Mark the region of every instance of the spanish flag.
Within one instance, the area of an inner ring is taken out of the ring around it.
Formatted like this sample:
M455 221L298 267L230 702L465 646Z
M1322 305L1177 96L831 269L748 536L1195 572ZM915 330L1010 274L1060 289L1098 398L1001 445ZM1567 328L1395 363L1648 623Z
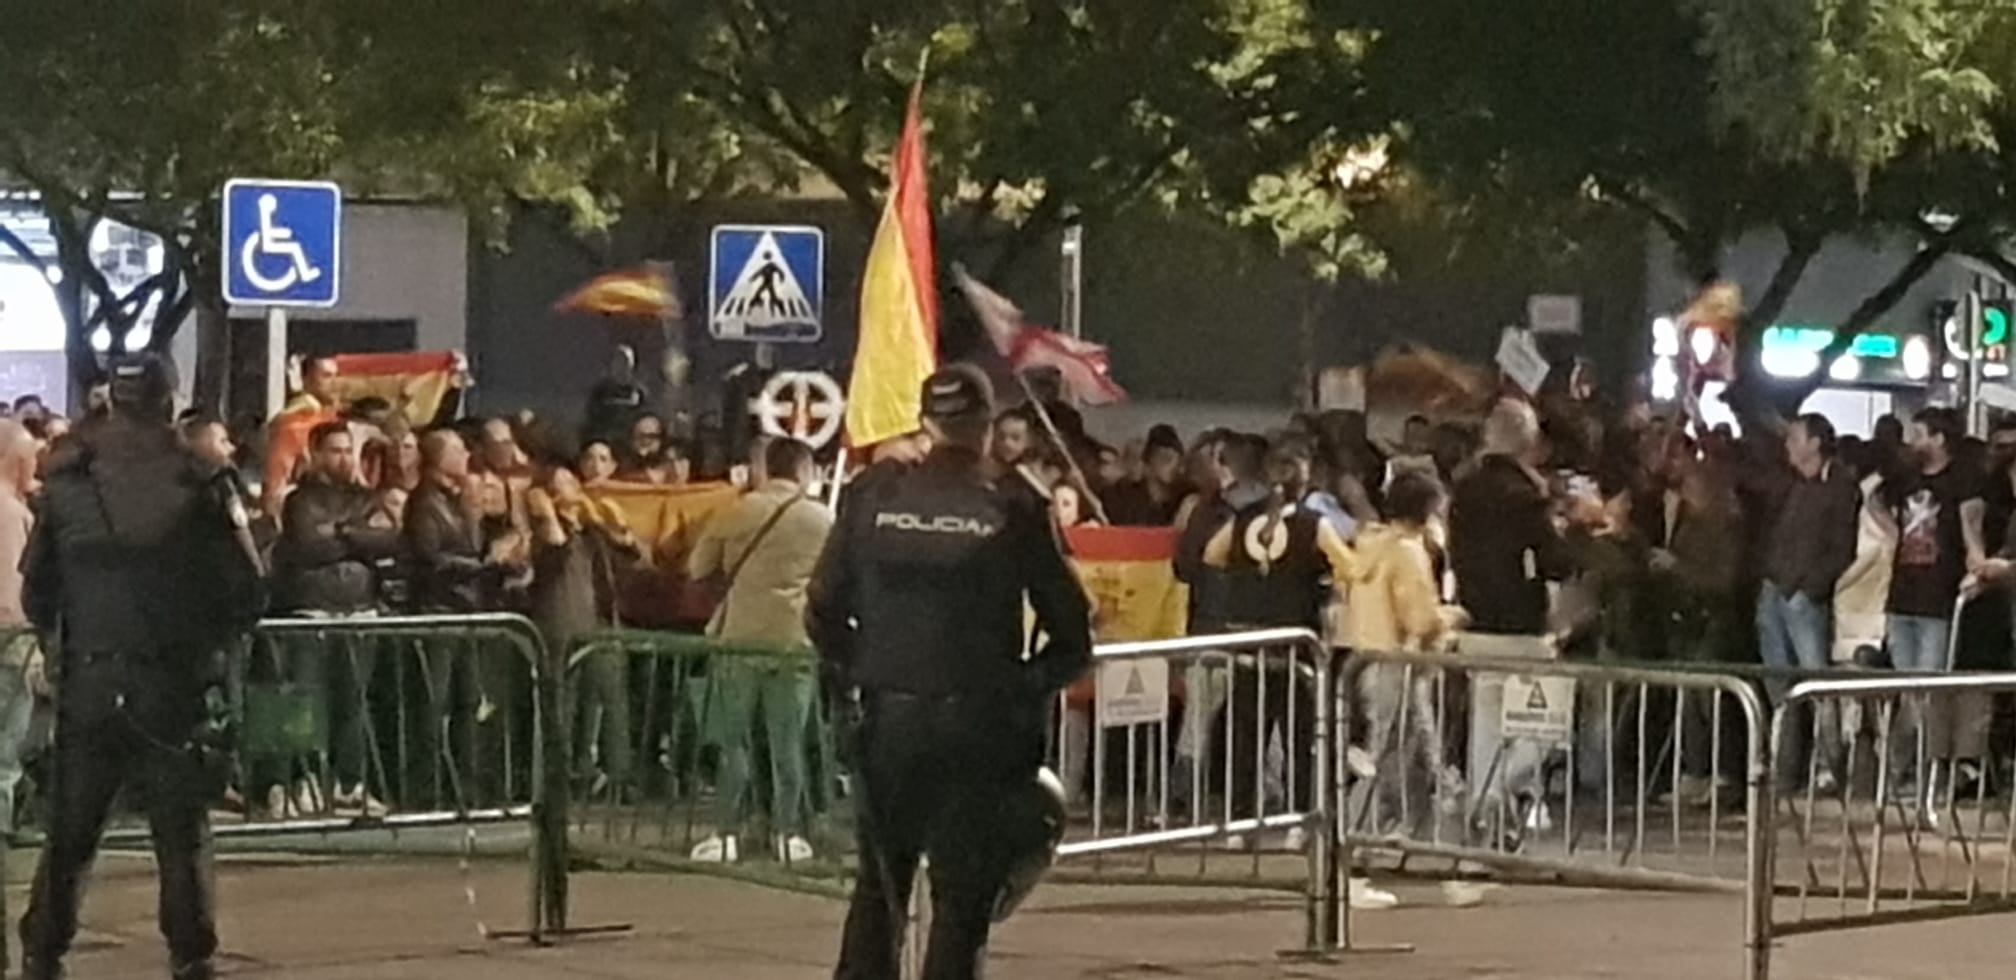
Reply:
M423 427L433 423L455 382L455 376L466 369L459 355L453 352L415 352L403 353L345 354L334 358L338 369L337 390L341 402L347 405L367 397L383 398L403 414L415 427Z
M891 191L863 272L858 343L853 364L845 422L848 442L857 447L871 446L917 429L922 384L936 368L938 309L930 201L925 172L926 154L922 130L921 79L910 95L906 117L892 167Z
M1174 528L1079 526L1065 532L1072 562L1093 606L1094 636L1100 643L1170 639L1187 635L1188 587L1175 578L1173 561L1177 548L1178 530ZM1082 678L1067 691L1067 702L1075 707L1088 708L1095 702L1099 672L1095 671Z
M1188 588L1175 577L1173 561L1177 550L1178 529L1173 528L1079 526L1065 532L1074 565L1094 607L1095 636L1102 642L1158 640L1184 636L1187 628Z
M683 309L674 283L661 264L647 265L598 276L555 303L555 312L577 312L651 319L665 319L683 316Z

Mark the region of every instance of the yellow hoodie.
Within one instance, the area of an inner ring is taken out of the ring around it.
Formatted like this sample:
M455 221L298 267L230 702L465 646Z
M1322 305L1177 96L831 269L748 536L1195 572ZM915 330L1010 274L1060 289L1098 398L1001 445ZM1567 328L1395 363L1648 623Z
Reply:
M1354 650L1419 650L1431 648L1451 627L1443 615L1425 529L1412 530L1386 524L1371 524L1362 528L1354 543L1355 563L1347 589L1344 642Z

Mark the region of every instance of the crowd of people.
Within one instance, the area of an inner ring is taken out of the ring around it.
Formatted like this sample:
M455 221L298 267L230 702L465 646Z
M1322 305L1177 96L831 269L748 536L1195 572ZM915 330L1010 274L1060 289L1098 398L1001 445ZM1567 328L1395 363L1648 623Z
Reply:
M1059 419L1069 454L1027 437L1039 421L1017 409L1000 419L995 442L997 465L1049 494L1058 525L1174 526L1179 536L1177 572L1190 586L1192 635L1256 626L1310 626L1344 649L1455 649L1478 656L1587 658L1735 668L1763 666L1767 695L1780 700L1801 669L2007 669L2013 660L2009 589L2016 538L2016 418L1997 421L1985 438L1969 436L1960 413L1938 405L1878 420L1869 439L1841 435L1822 414L1758 419L1742 436L1631 406L1606 418L1593 402L1510 400L1468 412L1407 418L1393 441L1372 437L1362 412L1300 414L1269 434L1206 431L1186 445L1165 425L1116 452L1077 432L1067 410ZM1469 802L1501 795L1540 808L1539 760L1499 759L1497 692L1483 683L1455 694L1470 710L1440 720L1423 687L1370 670L1353 757L1391 765L1392 726L1404 703L1413 733L1405 762L1453 804L1466 792L1464 775L1496 770L1492 785L1468 787ZM1894 790L1904 799L1934 792L1937 771L1951 773L1963 792L2006 758L1992 758L1990 732L2011 722L2007 705L1965 700L1900 710L1892 743ZM1705 709L1668 723L1686 726L1678 802L1703 804L1734 767L1714 764ZM1876 721L1826 718L1817 728L1816 790L1832 792L1852 740L1873 730ZM1216 731L1243 686L1192 674L1184 726ZM1178 772L1212 747L1185 737ZM1915 772L1920 737L1934 772ZM1235 767L1251 750L1233 746Z
M1508 401L1406 420L1391 440L1373 435L1365 412L1300 413L1266 434L1213 430L1186 439L1165 424L1118 448L1100 443L1067 405L1013 407L995 419L989 466L996 481L1040 496L1062 529L1091 524L1174 528L1176 576L1189 586L1188 630L1195 635L1266 626L1310 626L1344 649L1438 649L1454 644L1465 653L1821 669L1842 665L1916 671L2009 666L2012 644L2006 584L2016 578L2016 420L1974 439L1950 408L1882 419L1869 440L1842 436L1819 414L1754 424L1743 435L1686 425L1637 405L1607 418L1590 403ZM812 448L789 439L757 440L742 454L697 447L657 413L621 362L590 396L585 426L564 437L531 414L461 418L457 392L423 425L379 398L340 403L334 360L306 363L291 437L277 425L248 452L219 419L190 414L177 424L191 453L258 477L256 528L274 569L274 615L327 618L510 610L528 614L556 650L626 620L626 592L635 569L676 561L684 578L721 584L710 620L684 624L734 643L805 649L804 591L834 518L809 493L818 479ZM530 709L526 679L504 659L442 648L414 658L362 647L341 656L281 644L255 653L250 686L312 693L326 722L326 769L298 756L247 763L238 787L252 813L372 812L439 799L434 723L416 725L420 774L386 771L372 727L389 712L443 719L468 798L502 798L510 715ZM802 744L818 690L806 671L716 671L707 685L718 799L713 831L693 856L733 862L761 800L778 857L808 859L811 782L803 752L755 752L757 744ZM1354 765L1393 765L1391 725L1404 712L1417 734L1402 761L1444 799L1499 793L1533 803L1532 766L1502 765L1493 786L1468 785L1499 746L1490 724L1443 719L1420 682L1369 671ZM1230 706L1306 751L1314 711L1289 709L1286 691L1246 664L1220 677L1189 677L1174 767L1216 773L1229 757L1231 806L1253 811L1259 733L1211 724ZM619 793L640 783L639 679L612 653L582 665L575 738L585 788ZM24 397L0 420L0 629L22 625L13 570L29 523L38 463L63 442L70 424ZM744 492L677 556L634 534L619 509L591 492L611 482L665 486L720 480ZM45 692L34 642L21 635L0 651L0 819L9 822L35 698ZM1908 722L1960 778L1977 778L1993 764L1987 738L1999 706L1964 703ZM1689 738L1683 798L1710 792L1717 773L1702 738ZM1836 779L1844 731L1830 720L1816 770L1824 784ZM884 445L876 459L896 466L921 455L920 437ZM410 704L386 706L395 672L417 675ZM1470 718L1494 718L1496 690L1474 686Z
M258 484L251 527L271 570L272 616L320 619L507 611L528 615L551 649L571 650L589 633L625 622L619 608L634 571L675 562L679 579L715 583L717 618L683 624L730 640L804 650L803 591L831 520L808 496L814 472L812 448L787 438L756 443L731 471L694 473L692 449L638 399L612 415L600 387L581 437L559 438L528 412L505 418L459 418L459 385L430 423L418 425L382 399L340 400L336 361L314 358L302 365L300 391L265 433L234 433L218 418L187 412L175 424L189 452ZM255 646L241 672L248 744L260 736L249 716L315 718L316 743L269 754L250 744L229 804L266 817L385 813L388 804L453 806L500 801L531 755L529 741L512 758L504 743L529 739L530 683L514 660L445 645L412 658L383 644L276 641ZM34 697L41 689L39 655L23 627L16 570L28 531L37 470L62 448L70 423L24 397L0 421L0 616L6 659L0 674L0 784L16 784ZM591 656L582 668L577 716L585 789L614 791L638 777L633 682L621 656ZM769 799L780 855L809 859L801 753L772 753L776 788L744 793L751 761L748 738L714 737L720 833L702 855L733 861L745 797ZM613 482L673 487L705 477L748 490L677 555L637 538L619 509L588 491ZM786 730L806 731L814 695L808 668L785 676L715 676L707 686L711 727L729 733L759 717L781 741ZM437 730L447 730L454 772L438 772ZM388 752L396 728L410 729L415 744ZM0 796L0 820L15 810Z

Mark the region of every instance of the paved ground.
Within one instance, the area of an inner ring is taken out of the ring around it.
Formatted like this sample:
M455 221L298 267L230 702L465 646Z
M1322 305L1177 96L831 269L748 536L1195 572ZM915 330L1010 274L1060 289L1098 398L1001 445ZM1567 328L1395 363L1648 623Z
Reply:
M842 908L832 900L702 877L604 873L578 875L574 887L577 923L633 922L635 933L545 949L479 938L477 918L500 930L524 924L524 872L506 863L480 864L467 880L454 861L346 859L342 864L235 857L221 873L228 976L282 980L626 980L698 976L716 980L817 980L827 976ZM1300 940L1300 909L1292 897L1244 892L1077 886L1051 888L999 936L990 977L1000 980L1251 980L1259 978L1377 977L1381 980L1595 980L1707 980L1741 977L1738 899L1531 888L1497 890L1475 909L1444 908L1433 884L1397 888L1412 907L1358 916L1362 942L1416 944L1416 953L1363 954L1332 966L1283 962L1273 952ZM2016 949L2007 918L1903 926L1787 941L1776 977L1798 980L1959 980L2007 976ZM87 906L87 947L73 964L77 980L157 979L165 974L154 924L152 881L144 861L112 857ZM475 886L476 905L465 898L465 883ZM8 901L19 910L19 885Z

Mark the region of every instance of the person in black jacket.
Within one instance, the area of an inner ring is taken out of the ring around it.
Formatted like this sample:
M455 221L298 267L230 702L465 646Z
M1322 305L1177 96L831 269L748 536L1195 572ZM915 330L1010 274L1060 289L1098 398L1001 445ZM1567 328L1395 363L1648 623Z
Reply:
M1530 405L1507 400L1495 407L1486 424L1486 450L1474 471L1458 480L1451 502L1449 533L1450 561L1456 580L1458 600L1470 617L1469 631L1476 634L1538 637L1548 631L1549 598L1547 584L1567 577L1574 569L1565 538L1553 521L1553 507L1545 480L1535 469L1542 451L1537 420Z
M48 839L21 927L24 978L55 980L76 935L82 888L114 799L130 785L148 816L161 884L160 926L168 942L174 980L211 980L217 943L208 802L221 787L221 765L207 704L222 678L222 653L251 629L264 605L264 576L243 500L230 479L181 449L168 418L173 383L167 364L144 354L112 367L109 416L86 423L52 465L23 564L24 610L46 638L59 683Z
M470 452L458 433L444 429L428 433L421 441L422 479L408 499L402 531L410 576L409 586L415 611L424 615L472 614L495 608L519 543L506 536L486 550L475 499L470 494ZM496 651L456 648L430 650L424 668L430 712L422 727L430 736L451 712L456 761L464 784L475 778L491 797L502 781L501 740L499 713L510 693L516 662ZM445 775L436 764L432 769L437 803L469 803L442 797ZM418 754L423 765L439 758L438 750Z
M1459 480L1452 498L1449 525L1449 556L1459 602L1471 620L1458 644L1464 653L1487 658L1552 658L1558 655L1556 640L1550 636L1550 596L1547 583L1567 578L1575 569L1567 539L1557 526L1547 484L1535 468L1544 450L1535 411L1525 402L1506 400L1496 405L1485 423L1485 451L1474 471ZM1477 802L1515 800L1523 807L1544 808L1540 782L1546 751L1532 741L1502 738L1500 724L1504 677L1478 674L1471 684L1468 765ZM1475 812L1497 812L1489 803ZM1522 813L1520 823L1540 818Z
M859 712L854 768L862 784L861 863L836 975L839 980L882 980L896 976L901 910L906 907L920 856L929 853L934 909L925 980L961 980L978 976L993 915L1029 842L1045 833L1034 790L1044 754L1046 707L1091 663L1090 604L1062 553L1049 515L1026 495L1001 491L983 476L993 404L985 375L957 366L934 374L923 387L924 420L935 446L924 462L881 479L856 494L843 511L810 583L806 623L831 690L859 694L840 706L842 716ZM1025 660L1024 597L1048 643Z
M338 420L316 426L308 435L309 471L284 500L280 537L274 549L276 609L283 614L307 617L351 617L376 613L378 599L378 565L399 555L400 531L380 512L373 493L358 481L358 457L351 426ZM330 755L337 784L333 801L339 809L377 809L365 789L369 685L380 660L376 649L361 649L343 639L335 649L318 645L286 651L284 674L291 683L324 693L331 721ZM294 802L304 811L317 811L322 789L304 774ZM269 809L286 802L269 794Z

